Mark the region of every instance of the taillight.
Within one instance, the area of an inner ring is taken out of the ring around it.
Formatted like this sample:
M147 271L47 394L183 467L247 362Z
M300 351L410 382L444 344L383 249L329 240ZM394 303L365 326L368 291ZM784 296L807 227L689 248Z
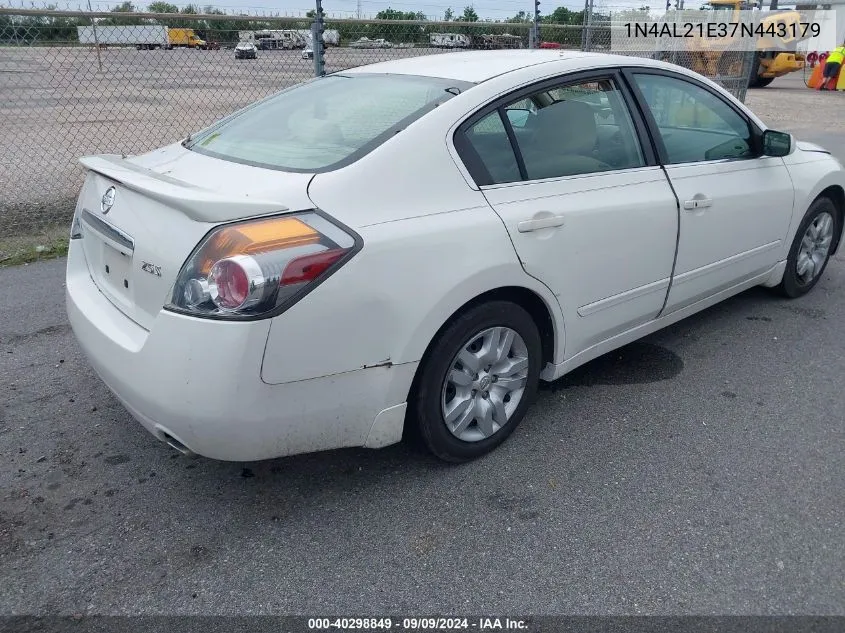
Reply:
M273 316L295 302L339 267L357 250L355 234L316 212L301 213L254 220L219 227L207 235L184 265L174 285L171 301L167 309L210 318L245 319Z
M250 296L250 288L256 285L250 274L246 271L248 256L238 256L219 260L213 265L208 277L209 295L213 302L220 308L226 310L239 310L245 307ZM260 267L256 267L258 276L264 279Z
M333 264L345 254L345 249L335 249L319 253L300 257L288 263L282 275L281 282L282 285L287 285L310 281L312 281L321 275Z

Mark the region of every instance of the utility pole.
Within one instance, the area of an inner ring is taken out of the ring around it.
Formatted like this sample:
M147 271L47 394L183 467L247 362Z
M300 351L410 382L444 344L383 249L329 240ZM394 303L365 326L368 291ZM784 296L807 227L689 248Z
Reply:
M100 45L99 45L96 21L92 14L91 18L91 22L95 44L96 51L99 71L102 72L102 67ZM89 13L93 13L90 0L88 0L88 5Z
M314 20L311 27L312 45L314 64L314 72L316 77L320 77L325 75L324 53L324 43L323 39L324 27L324 14L322 4L322 0L316 0L316 8Z
M534 10L532 30L530 46L532 48L538 48L540 43L540 30L539 26L540 16L540 0L535 0L534 5Z
M594 0L587 0L587 7L585 19L586 33L584 51L592 51L592 25L594 5Z
M588 50L586 46L587 46L587 40L586 36L587 30L589 7L590 0L585 0L584 5L582 21L581 38L581 50L584 51Z

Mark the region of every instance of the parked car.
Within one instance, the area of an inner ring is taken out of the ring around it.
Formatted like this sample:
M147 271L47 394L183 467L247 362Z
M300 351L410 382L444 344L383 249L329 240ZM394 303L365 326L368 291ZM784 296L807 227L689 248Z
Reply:
M314 53L313 49L310 46L303 50L301 57L303 59L313 59Z
M711 81L674 65L641 58L535 50L505 50L408 58L351 69L289 88L168 147L132 158L117 154L82 158L86 173L71 229L66 278L67 311L75 336L94 369L131 414L157 438L180 450L218 459L244 461L339 447L382 447L399 441L408 427L441 459L460 462L485 454L506 439L523 419L542 381L556 380L579 365L757 285L775 288L786 297L801 297L816 285L841 242L845 204L845 170L827 150L768 127L744 105Z
M392 43L383 39L371 39L366 37L362 37L351 43L349 47L356 48L389 48L394 47Z
M257 49L254 43L248 42L239 42L235 48L235 59L257 59Z

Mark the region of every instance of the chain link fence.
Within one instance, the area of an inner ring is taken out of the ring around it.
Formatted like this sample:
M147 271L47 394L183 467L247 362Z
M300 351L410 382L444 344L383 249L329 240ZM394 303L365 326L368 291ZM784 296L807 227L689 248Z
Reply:
M78 157L95 153L137 154L173 142L258 99L315 75L309 17L234 16L207 8L205 14L66 11L0 8L0 238L41 233L58 226L63 236L82 180ZM363 20L326 18L324 64L327 73L378 61L459 50L484 50L528 47L532 24L529 19L501 22L434 21L410 14L417 19ZM556 23L541 22L539 47L607 51L619 12L588 4L582 12L569 11ZM742 99L747 83L747 69L740 64L731 75L719 67L702 66L696 54L675 52L671 61L700 70L720 81ZM651 41L634 42L624 53L652 57L660 55Z

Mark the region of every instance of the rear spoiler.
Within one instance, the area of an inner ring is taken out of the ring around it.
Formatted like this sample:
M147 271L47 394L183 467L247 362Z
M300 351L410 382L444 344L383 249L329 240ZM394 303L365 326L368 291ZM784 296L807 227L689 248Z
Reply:
M252 198L246 195L230 196L191 184L154 171L131 162L122 156L109 154L89 156L80 159L80 163L87 169L119 183L123 186L181 211L190 218L199 222L214 223L226 221L233 218L233 207L237 209L239 218L263 215L288 211L289 209L275 201Z

